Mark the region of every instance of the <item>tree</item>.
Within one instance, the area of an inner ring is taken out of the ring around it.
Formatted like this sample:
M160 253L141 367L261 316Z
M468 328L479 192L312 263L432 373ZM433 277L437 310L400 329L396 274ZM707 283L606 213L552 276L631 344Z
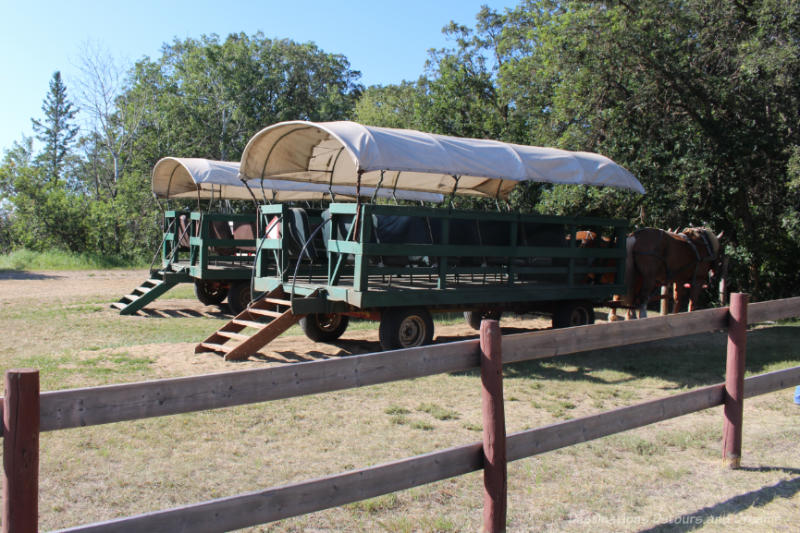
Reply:
M15 144L14 148L6 153L0 166L0 181L4 184L4 194L0 201L0 224L4 235L0 235L0 245L7 249L17 245L38 251L56 248L77 252L85 251L87 205L79 192L68 190L65 184L47 179L48 168L31 161L30 139L23 139L23 144Z
M82 165L81 174L84 180L93 191L96 198L100 198L101 190L112 197L116 196L119 181L131 156L129 149L143 120L146 107L153 104L153 95L146 92L137 92L135 98L122 96L128 87L126 74L109 54L87 43L83 50L80 63L81 76L78 81L80 105L90 120L92 132L80 142L86 154L86 164Z
M486 134L508 141L598 152L609 156L636 174L649 192L643 199L611 191L588 191L565 187L544 187L513 199L528 205L534 199L542 210L616 215L653 226L672 227L705 224L726 233L726 251L734 258L732 276L737 288L753 292L756 297L788 295L800 291L800 282L790 261L800 253L800 243L791 231L797 223L798 188L791 176L800 140L800 84L800 5L789 0L762 0L726 3L707 0L616 2L561 2L553 0L528 0L502 14L482 9L474 30L452 24L448 30L457 37L455 48L434 53L428 78L432 125L462 135Z
M57 183L61 180L65 165L71 153L71 149L75 141L79 128L72 123L77 112L73 107L67 96L66 87L62 81L60 71L55 71L49 85L49 91L42 106L42 110L45 116L43 120L32 119L33 128L37 135L37 139L44 144L41 160L47 171L47 180Z
M132 86L123 96L128 99L141 98L142 93L157 95L144 119L136 147L144 149L151 168L157 158L167 155L203 157L227 160L237 160L248 140L259 130L273 123L286 120L339 120L350 117L363 87L357 83L360 73L350 69L347 59L340 55L326 53L313 44L265 38L261 33L251 36L240 33L230 35L223 41L216 35L174 42L163 47L161 56L158 60L143 59L136 64L132 77Z
M421 113L422 101L426 96L422 84L405 81L397 85L373 86L366 89L359 99L355 106L355 120L363 124L383 127L421 129L427 128Z

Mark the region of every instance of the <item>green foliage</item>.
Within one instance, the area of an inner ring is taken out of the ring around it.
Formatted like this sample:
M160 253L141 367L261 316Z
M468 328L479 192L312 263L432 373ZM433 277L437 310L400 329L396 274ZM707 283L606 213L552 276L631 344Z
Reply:
M44 167L20 167L9 173L13 174L12 185L15 193L11 200L13 207L13 216L10 220L9 230L14 237L14 242L24 247L38 251L61 247L73 252L84 251L87 228L85 214L87 201L80 194L70 191L61 184L50 179Z
M355 118L357 122L368 125L397 128L425 129L425 125L421 116L419 106L423 96L419 85L409 82L404 82L398 85L378 86L372 86L366 89L355 105Z
M147 267L144 263L134 263L126 262L117 257L111 257L102 255L87 253L78 254L59 250L51 250L40 252L27 249L19 249L4 255L0 255L0 270L86 270L116 268Z
M125 97L134 101L149 94L158 95L147 108L136 147L146 158L148 171L157 159L166 155L231 160L237 160L247 142L257 131L275 122L287 120L337 120L349 117L362 89L357 82L360 73L350 69L348 61L341 55L325 53L312 43L299 44L289 40L270 40L259 33L253 36L230 34L223 42L217 35L174 42L163 47L161 58L157 60L143 59L134 66L132 85Z

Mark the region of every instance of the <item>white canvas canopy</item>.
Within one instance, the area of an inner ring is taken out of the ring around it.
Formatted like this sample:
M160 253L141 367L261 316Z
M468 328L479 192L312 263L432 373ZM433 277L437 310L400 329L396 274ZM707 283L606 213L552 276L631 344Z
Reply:
M251 200L252 197L238 177L240 163L217 161L199 158L184 158L166 157L158 161L152 172L152 188L156 197L169 199L176 198L202 199L217 198L243 200Z
M447 194L452 192L457 181L456 193L505 199L512 188L522 181L608 186L644 193L644 188L632 174L606 157L598 154L510 144L497 141L460 138L399 129L373 127L345 121L316 123L301 121L290 121L269 126L252 137L242 155L240 174L246 180L280 179L349 186L362 186Z
M253 196L247 189L239 177L240 166L239 162L227 162L196 158L183 158L167 157L158 161L153 170L152 177L152 189L158 198L194 198L207 199L211 198L235 200L252 200ZM331 193L345 199L353 199L356 195L356 186L331 186L327 184L279 180L264 180L251 185L252 192L257 199L270 202L309 201L331 199ZM394 190L383 188L378 191L378 196L419 201L440 202L444 199L441 194L412 191ZM360 192L363 197L372 197L375 188L362 187Z

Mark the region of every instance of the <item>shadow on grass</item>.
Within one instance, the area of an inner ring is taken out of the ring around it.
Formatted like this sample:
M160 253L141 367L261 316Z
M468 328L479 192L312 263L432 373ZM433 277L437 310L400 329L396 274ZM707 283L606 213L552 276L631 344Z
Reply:
M506 379L541 379L609 384L618 384L650 377L673 382L673 387L663 387L664 390L690 388L719 383L724 381L727 336L725 332L720 332L658 341L506 365L504 373ZM799 360L795 349L800 328L786 325L748 331L747 371L751 373L760 373L775 363ZM265 362L295 363L381 352L380 342L367 340L350 340L345 338L328 343L340 349L336 354L314 351L306 352L285 350L273 355L266 351L257 353L250 358ZM477 333L467 336L440 336L435 339L435 344L478 338ZM618 376L613 379L598 377L595 373L603 370L617 371ZM526 329L503 327L503 333L508 334L531 331ZM479 369L455 373L457 375L478 375ZM215 314L203 315L196 316L225 316Z
M137 314L151 318L205 318L228 319L233 315L220 311L198 311L195 309L145 309L138 310Z
M674 388L695 387L714 384L724 381L726 357L727 333L717 332L625 346L508 365L504 373L508 379L528 378L616 383L649 377L662 379L674 383ZM796 347L800 333L800 328L788 326L775 326L748 331L746 365L747 372L754 374L761 373L775 364L785 362L796 362L798 358ZM618 380L599 379L590 375L603 370L620 372Z
M760 489L736 496L712 506L703 508L691 513L676 517L668 522L640 531L640 533L685 532L693 531L701 528L710 523L728 524L735 527L739 524L748 530L755 531L761 526L768 526L768 523L754 523L737 520L736 513L752 507L761 507L779 498L789 499L800 491L800 469L779 467L760 467L758 468L743 468L739 470L761 472L780 471L797 476L792 479L781 481L773 485L765 486Z
M333 358L337 358L339 356L324 353L317 351L312 351L302 354L302 355L292 351L277 351L278 356L259 352L251 355L249 360L253 360L271 363L298 363L316 361L320 361Z
M22 270L0 270L0 280L42 280L61 279L65 276L55 275L51 275L45 274Z
M278 357L265 353L259 352L251 356L252 359L268 362L295 363L326 360L327 359L335 359L343 357L379 352L381 351L379 342L364 340L353 340L341 339L326 344L338 347L339 351L335 354L325 353L314 350L300 353L292 350L277 351Z

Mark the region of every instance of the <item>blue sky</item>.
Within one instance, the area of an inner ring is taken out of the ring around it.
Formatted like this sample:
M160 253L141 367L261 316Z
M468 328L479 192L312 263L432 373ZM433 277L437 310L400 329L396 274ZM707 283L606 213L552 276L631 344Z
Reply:
M300 0L203 0L73 1L0 0L3 24L0 33L0 74L0 151L6 150L23 135L32 135L31 118L42 118L41 106L53 73L60 69L74 102L77 89L73 89L82 50L87 43L105 50L120 63L127 65L144 56L159 57L162 43L213 33L223 36L240 30L250 35L260 30L269 38L289 38L299 42L313 41L326 52L343 54L349 59L352 68L361 71L364 85L397 83L403 80L414 80L422 73L429 49L451 46L440 31L451 20L474 27L475 16L483 4L500 11L517 5L517 0L438 0L372 1L360 0L322 1Z

